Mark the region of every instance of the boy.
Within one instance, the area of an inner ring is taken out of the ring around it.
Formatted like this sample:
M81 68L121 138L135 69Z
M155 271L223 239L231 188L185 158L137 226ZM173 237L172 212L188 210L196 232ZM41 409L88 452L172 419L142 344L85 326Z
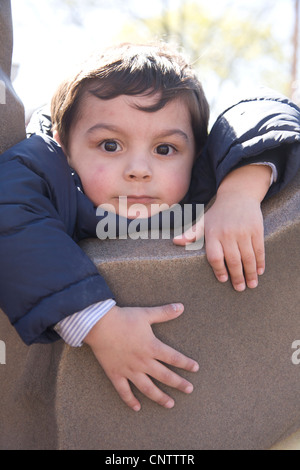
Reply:
M275 138L253 155L229 156L237 135L222 122L213 130L205 150L207 136L208 106L200 84L192 71L180 56L163 47L121 45L92 60L75 76L63 83L53 98L51 114L54 140L45 136L34 136L3 154L1 158L1 269L0 305L26 343L55 341L59 335L72 346L89 345L122 399L133 410L138 411L141 406L130 389L129 380L145 395L166 408L174 407L173 399L152 382L151 378L188 393L192 392L192 384L163 365L168 364L194 372L198 370L198 363L162 343L154 336L151 327L153 323L171 320L184 312L181 304L144 308L119 307L115 304L112 293L91 262L75 243L85 237L94 236L97 223L96 206L108 204L114 208L118 216L130 217L130 209L137 204L143 205L149 218L154 207L179 203L207 203L217 191L216 201L206 214L205 231L207 256L219 281L224 282L228 279L226 264L234 287L237 291L256 287L258 277L265 269L263 227L260 204L269 190L272 179L277 181L270 190L277 191L299 168L299 152L293 154L294 165L283 165L284 146L270 151L271 147L278 147ZM223 156L218 144L221 137L230 143ZM294 106L288 119L299 121L299 112ZM191 238L186 234L173 241L183 245ZM119 204L120 196L128 198L126 208ZM197 226L195 238L201 235L202 225ZM249 125L244 133L252 133Z

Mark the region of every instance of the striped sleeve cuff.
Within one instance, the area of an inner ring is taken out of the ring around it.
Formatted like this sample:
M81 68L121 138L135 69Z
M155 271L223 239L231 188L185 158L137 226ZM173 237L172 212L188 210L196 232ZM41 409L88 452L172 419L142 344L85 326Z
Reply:
M112 307L116 305L115 301L111 299L105 301L99 302L88 307L63 319L54 326L54 330L58 333L65 342L71 346L76 347L82 346L85 337L91 329Z

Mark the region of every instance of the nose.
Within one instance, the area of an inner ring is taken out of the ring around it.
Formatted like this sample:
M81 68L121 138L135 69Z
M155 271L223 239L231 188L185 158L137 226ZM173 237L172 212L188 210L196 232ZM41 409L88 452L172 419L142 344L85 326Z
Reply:
M152 177L152 171L150 167L149 163L146 158L140 157L135 157L130 159L125 169L124 176L127 181L136 181L147 182L151 181Z

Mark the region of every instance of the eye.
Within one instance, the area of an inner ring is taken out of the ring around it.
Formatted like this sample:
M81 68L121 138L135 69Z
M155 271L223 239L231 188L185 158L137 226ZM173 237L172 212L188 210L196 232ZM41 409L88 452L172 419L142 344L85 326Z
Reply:
M160 155L165 156L173 155L176 151L176 149L172 146L168 144L161 144L157 146L155 150L156 150L156 153Z
M117 151L121 149L120 145L114 140L106 140L101 143L100 146L104 151L112 153Z

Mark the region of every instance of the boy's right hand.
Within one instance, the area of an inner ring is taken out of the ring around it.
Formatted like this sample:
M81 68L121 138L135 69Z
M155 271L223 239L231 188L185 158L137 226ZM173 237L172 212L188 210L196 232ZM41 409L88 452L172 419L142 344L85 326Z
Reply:
M193 389L192 384L165 366L164 363L189 371L196 372L199 368L198 363L158 340L152 331L151 324L165 322L176 318L183 313L184 308L182 304L173 304L157 307L142 308L138 307L122 308L115 306L93 327L84 340L92 349L95 356L124 402L135 411L139 411L141 407L140 403L133 394L129 382L133 383L144 395L166 408L173 408L174 400L153 383L150 377L186 393L191 393Z

